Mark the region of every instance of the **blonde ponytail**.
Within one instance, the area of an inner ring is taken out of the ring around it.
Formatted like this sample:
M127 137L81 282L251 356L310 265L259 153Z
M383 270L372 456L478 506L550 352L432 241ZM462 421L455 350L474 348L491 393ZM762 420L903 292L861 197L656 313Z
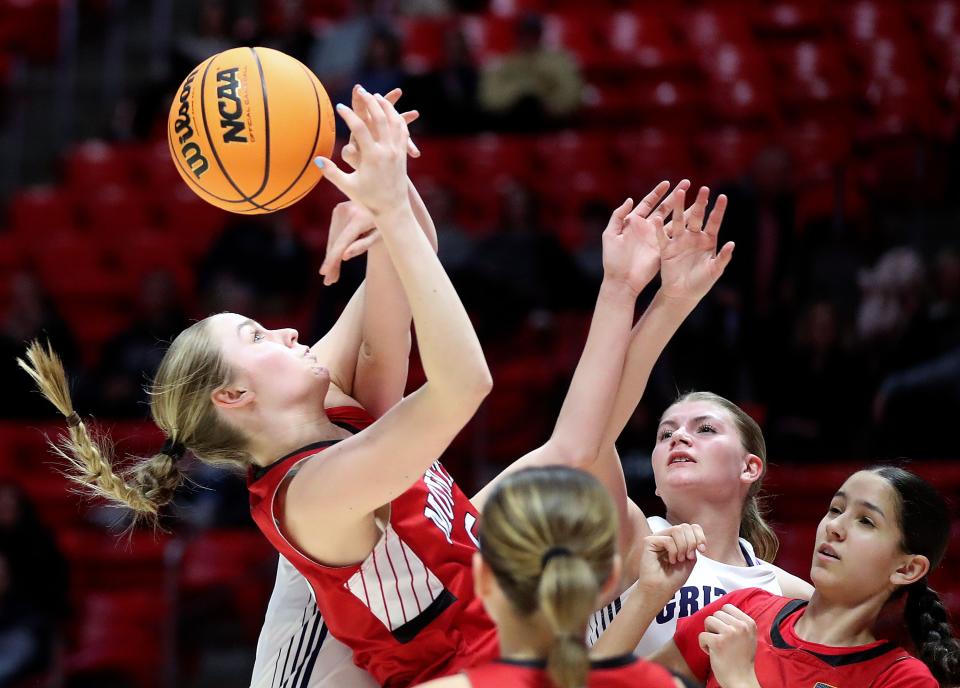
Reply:
M34 340L27 349L25 361L18 357L18 365L31 376L42 393L67 420L68 434L61 436L58 442L51 441L52 450L66 462L65 474L72 480L96 495L133 510L137 515L155 519L160 508L171 501L175 489L182 482L182 475L173 459L165 454L158 454L123 474L118 474L114 469L112 457L113 447L107 436L95 439L74 409L65 372L61 360L49 344L45 347Z
M502 591L518 614L550 630L554 639L547 656L548 675L556 688L581 688L585 685L590 662L585 642L585 626L598 601L598 593L613 572L617 543L617 519L612 501L600 482L581 471L555 466L522 470L505 477L486 501L481 521L480 552Z
M552 557L547 561L540 578L538 593L539 607L551 629L555 639L547 658L548 675L558 688L581 688L586 685L589 668L589 658L583 635L584 622L594 610L600 589L600 585L592 568L583 558L571 554Z

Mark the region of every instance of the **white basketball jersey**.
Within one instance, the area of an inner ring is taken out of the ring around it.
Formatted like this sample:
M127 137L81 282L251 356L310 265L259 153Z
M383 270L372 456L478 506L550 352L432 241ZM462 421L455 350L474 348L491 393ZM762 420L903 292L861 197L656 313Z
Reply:
M635 651L641 657L649 656L673 638L678 618L689 616L718 598L733 590L756 587L778 595L782 593L776 574L776 567L756 557L752 546L747 540L740 538L740 546L748 566L735 566L722 563L697 553L697 561L687 580L647 629ZM595 644L620 610L623 603L636 588L635 582L617 599L592 615L588 625L587 638L589 646ZM661 532L672 525L660 517L648 517L647 521L653 533Z
M377 684L369 674L354 665L351 650L328 633L326 625L318 609L311 589L306 580L284 557L280 555L275 586L268 606L258 642L250 688L376 688Z

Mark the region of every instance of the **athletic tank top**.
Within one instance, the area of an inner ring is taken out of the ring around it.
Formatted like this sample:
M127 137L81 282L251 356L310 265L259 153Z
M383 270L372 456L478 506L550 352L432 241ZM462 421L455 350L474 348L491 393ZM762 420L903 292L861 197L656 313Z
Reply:
M730 591L746 588L759 588L778 595L782 593L776 574L776 567L756 557L752 545L741 537L738 542L748 566L735 566L719 562L697 553L697 560L688 579L656 617L647 629L635 651L641 657L650 656L673 637L678 618L687 617ZM588 644L592 646L612 622L624 602L636 588L635 582L619 597L602 609L593 614L588 624L587 635ZM652 532L657 533L669 528L671 524L663 518L654 516L646 518Z
M472 555L477 550L476 529L479 515L439 462L435 462L409 489L391 502L388 521L379 524L382 535L369 555L358 564L336 567L326 566L301 553L283 534L279 516L274 510L275 493L282 482L305 461L322 459L322 451L337 441L327 441L305 447L265 467L250 471L248 482L252 517L269 541L308 581L331 634L352 650L355 664L369 672L379 684L390 688L413 685L493 659L498 650L495 627L474 595L471 567Z

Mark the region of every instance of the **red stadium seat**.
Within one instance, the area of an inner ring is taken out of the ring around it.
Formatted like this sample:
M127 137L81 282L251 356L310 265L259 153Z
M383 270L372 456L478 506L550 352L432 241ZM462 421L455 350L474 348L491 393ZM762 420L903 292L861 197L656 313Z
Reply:
M818 120L808 120L789 127L779 139L791 155L794 179L800 185L833 180L837 170L843 166L851 154L852 137L849 129L843 122L825 122Z
M155 208L162 228L179 237L176 245L183 247L189 260L195 259L205 251L223 228L230 217L228 213L204 201L184 184L180 184ZM301 202L308 202L312 194Z
M513 17L532 12L541 14L547 10L549 0L490 0L488 10L493 15L508 17Z
M607 47L600 42L595 27L592 13L577 12L568 14L549 14L544 16L544 25L543 42L549 48L566 50L574 55L581 66L588 68L602 64L606 61Z
M511 17L507 17L476 15L467 15L461 18L461 25L472 53L480 64L485 63L491 59L509 52L515 47L515 20Z
M570 130L553 134L538 135L533 143L532 160L537 172L533 179L535 183L546 178L556 179L565 177L577 171L585 170L595 172L604 172L613 165L612 152L606 133Z
M95 192L107 186L127 186L133 178L129 155L126 149L97 140L92 140L76 145L65 154L64 165L66 181L68 186L80 193Z
M702 7L679 13L675 20L689 45L696 51L726 43L744 45L754 42L745 16L735 8L729 7Z
M13 196L10 206L10 222L12 230L18 233L32 235L39 233L53 232L72 227L76 224L76 214L73 195L57 187L45 186L36 186L27 188Z
M704 161L704 170L710 180L717 181L734 179L745 173L763 147L771 141L771 136L748 130L727 127L716 132L707 133L698 137L695 142L699 157Z
M66 671L69 676L101 675L105 672L114 672L128 678L144 688L156 688L162 684L165 666L169 666L174 648L167 645L167 639L172 637L171 626L173 622L171 606L165 596L143 591L115 592L104 591L89 595L82 602L79 616L82 620L75 647L71 648L66 658Z
M617 167L627 179L627 191L637 200L658 182L665 179L670 180L675 183L694 174L697 167L694 163L687 137L666 130L650 128L644 130L619 134L614 138L614 153Z
M85 226L93 239L101 242L105 248L115 249L131 235L151 227L154 223L150 205L137 187L130 185L125 186L109 185L88 193L81 198L80 203Z
M608 47L608 58L612 65L653 71L661 77L685 69L689 62L682 47L658 12L652 10L643 12L635 11L620 11L603 16L599 20L598 30L602 39Z
M450 22L443 19L415 19L409 18L401 21L400 26L403 40L404 63L407 70L415 74L431 71L442 65L444 61L444 33L450 29Z
M751 21L758 35L780 39L795 39L799 37L817 37L826 34L830 24L830 17L824 0L777 0L777 1L759 6L752 15Z
M808 116L834 114L853 106L853 81L845 59L838 45L828 41L801 41L771 52L778 71L777 87L779 98L793 114Z

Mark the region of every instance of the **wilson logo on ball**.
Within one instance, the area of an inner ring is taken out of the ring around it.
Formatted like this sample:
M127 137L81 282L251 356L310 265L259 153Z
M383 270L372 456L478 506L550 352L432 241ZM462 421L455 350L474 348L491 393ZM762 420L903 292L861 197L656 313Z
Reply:
M220 124L223 129L223 142L228 143L248 143L247 137L242 135L245 130L245 125L243 119L243 106L238 93L240 82L237 77L238 67L217 71L217 82L218 110L221 117Z
M175 131L178 135L178 140L181 145L181 154L194 175L199 179L203 173L207 171L209 165L198 144L191 140L194 135L190 114L191 106L190 101L192 89L191 87L198 71L196 69L188 75L179 96L180 105L174 127Z

